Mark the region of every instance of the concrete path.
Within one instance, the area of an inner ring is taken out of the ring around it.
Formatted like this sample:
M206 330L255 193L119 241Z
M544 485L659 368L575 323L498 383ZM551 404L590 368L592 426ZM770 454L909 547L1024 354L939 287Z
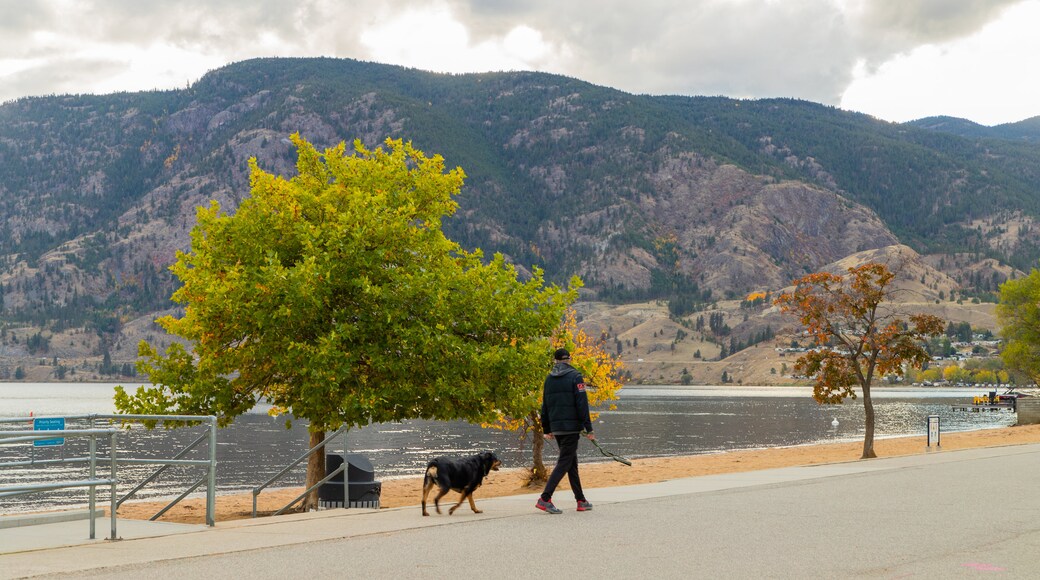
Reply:
M553 498L564 514L549 515L534 509L535 495L479 500L483 514L474 514L464 506L452 516L421 517L418 507L385 510L339 510L224 523L165 536L13 552L0 555L0 578L60 575L75 578L382 578L447 577L718 578L973 578L978 577L1039 578L1040 570L1040 444L928 454L916 456L683 479L654 484L587 490L595 511L576 513L568 490ZM78 533L86 535L86 521L51 525L78 525ZM0 530L0 546L6 545L9 530Z

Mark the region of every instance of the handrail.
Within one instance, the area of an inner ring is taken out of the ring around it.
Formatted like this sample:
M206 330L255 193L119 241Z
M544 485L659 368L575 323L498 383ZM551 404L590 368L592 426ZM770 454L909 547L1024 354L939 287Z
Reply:
M261 491L280 478L305 459L309 458L319 449L323 449L332 439L341 434L344 436L344 455L347 446L346 436L349 426L345 425L314 446L265 482L252 490L253 501L252 518L257 517L257 506L258 496ZM275 515L279 515L320 484L326 482L331 476L331 474L320 482L309 488L304 493L276 512ZM349 489L348 472L344 470L344 506L349 505ZM343 468L348 464L344 456Z
M0 445L5 445L15 443L83 435L90 436L107 435L113 433L118 433L118 430L110 429L89 429L85 430L63 430L29 431L0 431L0 438L4 438Z
M187 422L205 422L214 416L208 415L154 415L132 414L87 414L85 415L70 415L50 416L44 415L25 417L8 417L0 418L0 424L5 423L21 423L30 422L35 419L48 418L63 418L70 420L111 419L144 420Z
M1 487L4 491L0 493L0 498L16 497L33 493L39 491L50 491L63 488L84 487L95 485L109 485L112 481L105 479L93 479L89 480L83 480L71 481L60 483L36 484L5 486Z
M168 504L148 520L153 521L159 518L180 501L186 497L200 485L205 481L206 477L204 476L186 490L179 496Z
M44 416L15 417L4 417L0 418L0 424L7 423L14 423L23 424L27 422L31 423L34 419L45 418L55 418L58 416ZM75 420L88 419L95 415L62 415L61 418L65 418L67 420Z
M0 418L0 424L32 422L37 419L63 418L67 420L87 420L92 427L96 420L128 422L144 422L148 421L163 422L207 423L208 433L204 433L187 447L171 459L156 459L126 458L118 459L117 463L142 465L149 464L162 466L124 496L114 501L112 510L113 514L120 505L150 483L171 465L183 465L208 467L206 476L178 498L150 519L156 519L201 485L202 480L207 482L206 513L206 524L211 527L215 525L216 465L216 434L217 420L216 416L188 415L102 414L51 417L47 416L12 418ZM72 433L81 434L92 429L63 431L53 430L39 431L40 435L28 435L34 431L13 431L18 435L4 441L0 441L0 445L12 443L59 437L64 433ZM90 458L76 458L36 461L35 458L29 461L0 463L0 467L30 466L57 463L76 463L90 461ZM191 460L180 459L206 439L209 440L209 459ZM93 473L94 466L92 461L90 467ZM113 468L113 480L115 472Z
M180 460L183 456L208 435L203 435L172 459L143 459L127 458L120 461L126 464L157 464L162 466L134 489L118 500L119 505L131 497L171 465L189 465L208 466L206 499L206 526L215 527L216 459L216 440L217 418L212 415L158 415L136 414L115 414L113 415L88 415L91 422L97 419L128 421L192 422L199 423L208 423L209 455L208 460ZM200 484L195 485L149 519L155 520L183 499Z
M0 431L0 444L8 444L49 439L57 437L89 437L89 479L69 482L5 486L0 486L0 497L9 497L66 488L81 487L89 487L88 498L89 539L95 539L96 535L96 486L109 484L111 508L110 513L111 527L109 540L117 540L116 500L118 480L116 466L116 445L119 429L87 429L85 430L47 430L35 431L30 434L26 431ZM106 435L110 438L110 477L104 481L96 477L96 438Z
M116 502L118 507L119 506L143 488L149 483L153 481L170 466L168 465L163 465L151 475L136 486ZM208 437L207 432L202 435L172 458L172 460L178 460L192 450L196 446Z
M324 478L307 489L288 504L271 515L280 515L286 511L290 507L302 499L308 494L317 488L330 480L338 474L346 470L347 464L343 463L332 472L327 475Z

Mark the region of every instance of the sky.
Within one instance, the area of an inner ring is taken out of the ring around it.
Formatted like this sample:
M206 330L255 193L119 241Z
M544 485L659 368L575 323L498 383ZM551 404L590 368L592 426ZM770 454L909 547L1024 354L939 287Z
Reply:
M1040 0L497 0L13 0L0 0L0 103L27 96L184 88L211 70L248 58L321 56L350 58L444 72L472 72L534 70L561 74L636 94L702 95L741 98L794 97L865 113L899 123L933 115L959 116L988 126L1040 116L1040 33Z

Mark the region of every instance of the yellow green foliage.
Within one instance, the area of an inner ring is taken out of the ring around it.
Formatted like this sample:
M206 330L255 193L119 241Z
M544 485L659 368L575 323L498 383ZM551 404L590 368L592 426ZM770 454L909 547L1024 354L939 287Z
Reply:
M163 354L142 342L140 369L155 386L129 394L119 389L115 404L122 412L170 412L216 414L224 424L264 399L279 412L309 421L312 431L413 418L492 420L496 410L527 393L548 346L548 338L576 293L545 284L539 268L524 282L500 254L486 261L480 252L466 252L442 233L441 219L454 213L465 173L459 168L446 170L441 156L429 157L401 140L387 140L385 149L368 150L358 142L349 156L344 143L320 153L298 135L292 136L298 151L297 176L289 179L263 172L251 159L251 193L233 214L224 213L216 202L199 209L189 251L179 253L171 269L183 284L172 297L185 308L183 315L162 317L157 323L187 345L175 344Z
M1000 300L996 309L997 319L1001 326L1001 334L1005 341L1005 346L1001 353L1001 358L1010 370L1021 373L1035 384L1040 384L1040 270L1033 269L1027 277L1006 281L1000 288Z

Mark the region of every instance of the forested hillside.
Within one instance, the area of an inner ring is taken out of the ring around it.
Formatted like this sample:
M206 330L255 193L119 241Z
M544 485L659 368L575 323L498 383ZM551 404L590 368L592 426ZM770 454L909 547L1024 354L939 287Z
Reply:
M930 117L910 122L908 125L943 132L974 139L984 138L989 139L997 139L1030 143L1040 143L1040 116L1013 123L1007 123L990 127L981 125L967 120L942 116L937 117Z
M539 73L445 75L338 59L259 59L217 69L184 90L93 96L56 96L24 99L0 105L0 277L4 332L0 355L51 357L114 353L132 359L134 339L156 330L149 325L156 312L172 307L168 300L175 283L166 269L177 250L186 250L196 207L215 199L229 212L248 194L247 160L254 156L265 170L291 176L295 154L287 137L296 131L321 148L357 138L371 148L388 137L408 139L428 154L439 154L468 174L457 215L446 223L447 234L467 247L503 253L523 269L539 264L555 282L579 273L587 283L585 298L610 301L667 300L679 314L716 300L779 288L794 278L857 252L905 242L957 282L962 296L991 291L1016 268L1029 269L1040 255L1040 153L1033 121L999 131L951 131L924 123L898 125L804 101L632 95L569 78Z

